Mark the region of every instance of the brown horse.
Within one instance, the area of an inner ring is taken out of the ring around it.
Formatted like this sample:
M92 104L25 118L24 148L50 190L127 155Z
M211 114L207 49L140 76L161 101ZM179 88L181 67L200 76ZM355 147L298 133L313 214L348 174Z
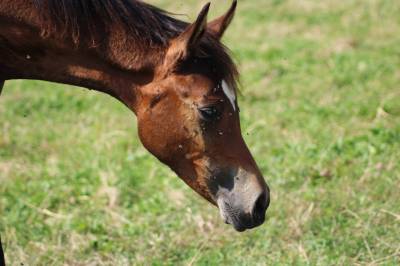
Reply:
M0 89L6 79L30 79L43 80L80 86L106 93L118 99L137 115L139 134L142 143L151 153L168 166L193 189L206 199L219 207L223 220L239 231L255 227L263 223L269 202L269 190L258 167L242 138L236 97L238 72L235 65L220 40L233 18L236 7L235 0L227 13L214 21L207 23L207 15L210 4L205 5L194 23L189 24L173 18L166 12L139 1L91 0L0 0Z

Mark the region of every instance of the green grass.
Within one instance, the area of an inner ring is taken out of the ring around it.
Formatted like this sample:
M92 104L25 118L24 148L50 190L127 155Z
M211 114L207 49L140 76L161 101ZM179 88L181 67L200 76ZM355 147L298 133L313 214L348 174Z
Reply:
M261 1L240 1L237 15L225 38L241 69L243 86L240 101L243 133L272 190L272 200L266 223L262 227L240 234L222 222L216 209L195 194L167 168L146 152L138 140L134 115L119 103L107 96L81 89L34 81L19 81L7 82L0 100L0 230L7 258L11 265L150 265L374 265L398 265L400 260L400 3L395 0L313 1L309 0L265 0ZM192 20L204 1L153 0L152 3L178 13L187 13ZM227 8L227 2L213 1L212 18Z

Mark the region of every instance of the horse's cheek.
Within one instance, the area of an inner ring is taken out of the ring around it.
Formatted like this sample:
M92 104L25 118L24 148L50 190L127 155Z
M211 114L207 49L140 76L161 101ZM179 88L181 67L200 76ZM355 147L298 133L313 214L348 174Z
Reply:
M159 143L157 140L157 134L155 131L154 125L151 122L151 120L143 118L139 118L138 121L138 134L141 141L145 148L150 152L158 158L161 154Z
M138 118L138 129L139 137L142 143L147 150L160 160L164 162L171 157L171 151L169 151L169 143L172 141L168 133L168 128L165 127L165 123L163 123L163 119L158 119L158 116L153 114L154 115L145 115Z

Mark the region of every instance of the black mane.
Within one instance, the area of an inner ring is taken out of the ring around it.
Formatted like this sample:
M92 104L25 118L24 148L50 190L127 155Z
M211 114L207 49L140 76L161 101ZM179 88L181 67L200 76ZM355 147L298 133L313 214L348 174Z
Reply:
M160 45L165 47L171 39L179 35L189 24L172 17L170 13L138 0L33 0L34 4L40 15L42 24L41 26L44 35L54 35L63 38L70 38L77 44L83 41L88 41L95 43L107 36L115 25L125 30L127 37L141 42L146 46ZM215 38L210 34L206 33L201 42L198 48L198 56L212 62L215 69L218 69L219 76L223 78L235 88L238 77L238 72L234 63L230 57L227 48L221 44L219 40Z
M127 32L142 40L149 41L159 44L166 44L170 38L174 37L185 28L188 24L171 17L169 13L158 8L140 1L134 0L34 0L35 5L41 15L45 25L43 25L47 31L56 31L60 34L68 34L73 37L74 41L78 42L83 36L89 34L93 39L96 32L99 28L106 31L108 25L115 24L122 26Z

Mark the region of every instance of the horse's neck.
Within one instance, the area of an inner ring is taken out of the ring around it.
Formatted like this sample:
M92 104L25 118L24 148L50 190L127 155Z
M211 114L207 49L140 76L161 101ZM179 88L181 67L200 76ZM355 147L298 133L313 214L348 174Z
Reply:
M42 37L34 18L28 16L20 23L24 11L6 10L12 5L7 5L7 0L1 0L0 5L0 80L17 79L37 79L79 86L104 92L117 98L134 110L137 87L149 83L153 77L153 70L159 58L153 54L136 49L133 44L127 45L126 41L121 41L117 33L113 36L107 36L108 43L102 47L87 49L76 48L71 41L64 41ZM16 16L12 17L8 15L15 11ZM12 0L18 2L25 3L21 0ZM6 17L4 12L8 12Z

